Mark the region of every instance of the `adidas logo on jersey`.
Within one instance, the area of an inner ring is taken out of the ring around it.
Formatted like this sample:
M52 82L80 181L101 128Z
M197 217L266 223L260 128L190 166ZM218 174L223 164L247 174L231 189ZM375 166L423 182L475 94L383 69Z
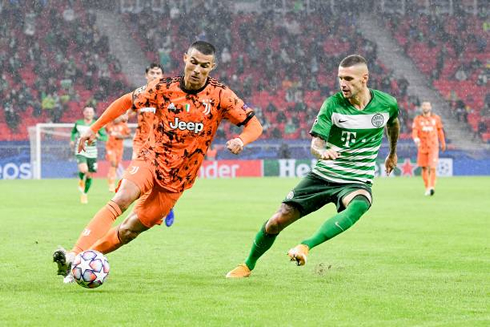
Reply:
M171 121L169 125L172 129L187 130L191 131L197 134L198 133L202 131L204 127L203 123L195 122L188 122L180 121L178 117L176 117L173 123Z
M170 110L176 110L176 108L174 104L172 103L167 107L169 111Z

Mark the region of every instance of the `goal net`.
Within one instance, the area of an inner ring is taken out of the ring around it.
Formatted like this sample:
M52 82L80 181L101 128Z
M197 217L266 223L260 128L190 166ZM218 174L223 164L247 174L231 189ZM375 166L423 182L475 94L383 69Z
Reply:
M78 170L75 155L75 149L70 146L70 141L71 131L74 125L71 123L44 123L28 127L30 143L30 156L32 175L34 179L54 178L72 178L78 175ZM132 138L124 140L124 160L130 160L132 152ZM98 150L98 159L99 163L105 161L105 142L97 142ZM138 124L128 124L133 134Z

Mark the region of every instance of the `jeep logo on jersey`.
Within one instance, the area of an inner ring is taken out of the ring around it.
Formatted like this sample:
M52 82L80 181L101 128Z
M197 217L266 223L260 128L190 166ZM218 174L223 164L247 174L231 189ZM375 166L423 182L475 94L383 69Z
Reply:
M172 129L187 130L191 131L197 134L198 133L202 131L204 127L203 123L189 122L179 121L178 117L176 117L174 121L169 124Z
M371 120L372 125L379 128L380 127L382 127L384 123L384 118L382 114L377 113L377 114L374 115Z

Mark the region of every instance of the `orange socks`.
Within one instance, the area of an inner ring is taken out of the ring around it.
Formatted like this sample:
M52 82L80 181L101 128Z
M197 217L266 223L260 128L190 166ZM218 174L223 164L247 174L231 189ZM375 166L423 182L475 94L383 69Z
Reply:
M119 230L119 226L117 226L111 229L110 229L108 233L102 238L97 241L92 247L92 249L101 252L101 253L106 254L112 252L116 250L123 245L120 239L119 238L118 232Z
M429 168L425 168L425 170L423 167L422 172L422 176L426 190L429 186Z
M430 168L429 181L429 188L435 189L436 177L436 169L434 168Z
M101 209L97 213L82 232L74 247L72 251L76 254L88 249L97 241L107 233L110 228L112 224L122 212L118 205L114 201L110 201Z

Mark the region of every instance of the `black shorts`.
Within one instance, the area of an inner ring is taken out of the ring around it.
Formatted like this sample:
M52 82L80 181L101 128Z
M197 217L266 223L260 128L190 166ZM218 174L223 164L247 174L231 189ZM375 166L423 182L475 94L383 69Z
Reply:
M290 192L282 202L297 208L300 212L301 216L305 216L310 213L318 210L328 203L335 203L338 213L345 209L342 200L346 195L358 190L366 190L372 196L371 187L366 184L350 183L346 184L333 182L323 179L311 172Z

